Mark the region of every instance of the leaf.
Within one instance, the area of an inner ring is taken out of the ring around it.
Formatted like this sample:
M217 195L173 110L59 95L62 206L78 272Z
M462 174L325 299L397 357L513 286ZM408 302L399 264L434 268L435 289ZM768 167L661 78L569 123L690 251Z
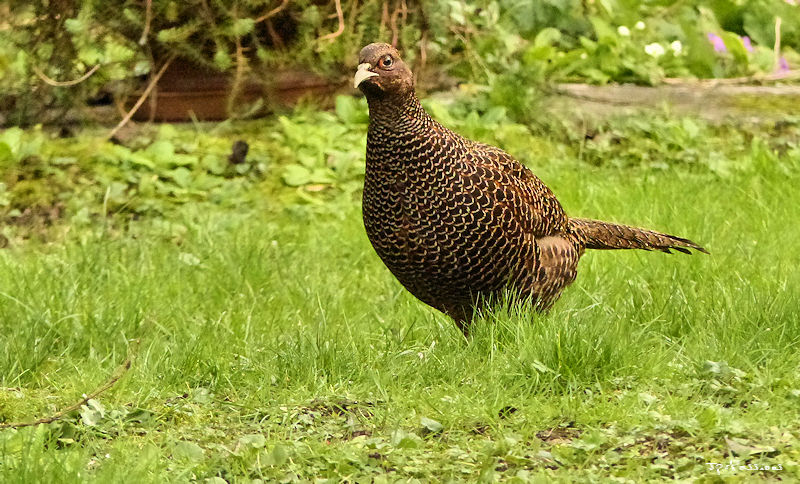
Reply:
M393 432L391 436L391 444L397 448L412 449L420 447L421 443L421 439L418 435L399 429Z
M13 154L12 150L8 143L0 141L0 163L10 161L14 161Z
M157 163L165 165L170 163L175 154L175 148L173 142L166 140L157 140L147 147L144 153L150 154Z
M177 185L183 188L188 187L191 183L192 179L192 175L191 171L184 167L180 167L173 170L166 172L165 175L172 179Z
M266 438L261 434L250 434L242 436L238 439L238 445L243 447L258 448L263 448L266 444Z
M194 461L201 461L204 457L204 451L197 443L186 441L179 441L173 446L172 455L175 459Z
M341 95L336 97L335 111L340 120L348 124L362 124L368 122L369 118L367 112L353 97Z
M548 27L541 30L536 36L534 40L534 47L547 47L551 46L558 41L561 37L561 32L557 29L550 27Z
M775 452L776 448L769 446L758 446L752 445L741 439L725 437L725 441L731 451L738 456L747 456L757 454L765 454Z
M277 466L281 466L287 462L288 458L288 453L285 447L280 444L276 444L273 448L271 452L267 455L265 460L268 465Z
M233 61L230 56L227 52L223 50L222 46L217 46L217 50L214 55L213 59L215 64L220 70L224 71L229 69L233 65Z
M236 19L232 25L231 31L234 36L238 37L243 36L249 33L253 30L255 23L254 19L248 18L239 18L241 19Z
M105 408L97 400L89 399L86 404L81 406L80 413L83 424L89 426L95 426L101 421L105 413Z
M203 484L228 484L228 481L218 476L213 476L215 477L209 477L203 480Z
M286 185L295 187L304 185L310 183L311 179L311 172L305 167L297 164L293 164L286 167L283 174L282 179Z
M658 401L658 397L646 392L641 392L637 395L641 401L647 405L650 405Z
M421 424L426 431L433 434L440 433L443 429L443 425L439 422L435 420L425 417L421 417Z
M746 68L748 64L748 53L742 41L738 35L728 32L722 32L721 36L726 46L733 56L735 61L740 64L742 68Z

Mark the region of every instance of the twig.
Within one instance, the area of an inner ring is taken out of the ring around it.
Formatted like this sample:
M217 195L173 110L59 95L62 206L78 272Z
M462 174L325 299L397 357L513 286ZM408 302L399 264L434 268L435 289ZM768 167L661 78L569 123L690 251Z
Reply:
M33 71L47 84L56 87L66 87L76 85L86 80L98 70L101 67L99 63L93 67L81 77L77 79L68 81L57 81L50 78L43 73L39 68L35 66L31 66Z
M13 428L20 428L52 423L60 419L84 405L90 400L95 398L113 386L130 369L135 351L138 345L138 339L131 348L125 361L117 368L109 379L102 385L89 394L84 394L83 398L75 403L50 416L46 417L30 422L20 422L0 423L0 429Z
M390 17L390 21L389 23L392 34L392 39L391 44L393 47L397 47L397 43L399 35L397 24L397 16L399 12L399 7L394 10Z
M259 23L268 19L276 15L282 11L288 4L290 0L282 0L281 4L260 17L256 18L254 22Z
M265 26L270 37L273 43L273 47L277 49L281 50L286 46L279 34L275 30L271 20L266 20Z
M781 26L782 20L780 16L777 16L775 23L775 41L773 50L774 54L774 59L773 70L777 71L780 66L781 35Z
M146 44L150 29L152 18L152 0L146 0L145 9L145 23L143 31L138 43L141 47Z
M415 79L414 80L415 86L418 82L420 73L424 72L426 64L427 58L427 30L422 30L420 41L420 53L417 66L414 70L415 74L414 75Z
M337 17L339 25L337 31L323 36L318 39L320 40L332 40L334 39L343 33L345 29L345 25L341 2L340 0L334 0L335 4Z
M140 97L134 105L125 116L111 131L107 136L107 139L111 139L131 118L143 103L155 86L168 67L175 58L177 54L172 54L165 62L157 74L153 77L148 85L145 89Z
M229 96L227 102L227 112L230 117L233 112L233 107L240 92L243 79L247 65L247 60L244 55L241 38L237 36L236 39L236 66L235 73Z

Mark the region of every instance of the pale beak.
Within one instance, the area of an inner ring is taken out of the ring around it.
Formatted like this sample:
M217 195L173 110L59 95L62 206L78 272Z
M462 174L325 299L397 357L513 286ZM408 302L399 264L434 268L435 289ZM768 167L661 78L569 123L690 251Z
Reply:
M378 76L378 74L369 70L370 66L371 67L369 63L363 63L358 65L357 71L354 77L354 88L358 88L361 83L368 78Z

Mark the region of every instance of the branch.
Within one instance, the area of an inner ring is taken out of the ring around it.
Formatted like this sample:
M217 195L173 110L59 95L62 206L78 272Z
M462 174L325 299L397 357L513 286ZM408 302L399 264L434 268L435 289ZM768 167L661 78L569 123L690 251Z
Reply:
M260 17L256 18L254 22L257 23L264 21L276 15L282 11L288 4L290 0L282 0L281 4Z
M145 25L141 36L138 42L139 45L142 46L147 42L147 38L149 34L152 18L152 0L146 0L145 11Z
M107 136L107 139L111 139L131 118L143 103L155 86L168 67L175 58L177 54L172 54L165 62L157 74L153 77L148 85L145 89L140 97L134 105L125 116L111 131Z
M47 84L56 87L66 87L76 85L86 80L98 70L102 66L96 65L78 79L67 81L58 81L54 80L47 76L37 67L35 65L31 66L33 71Z
M30 422L22 422L0 423L0 429L13 428L20 428L52 423L60 419L84 405L90 400L95 398L113 386L130 369L135 351L139 342L137 339L129 350L129 354L123 363L118 367L107 381L88 395L84 394L83 398L75 403L50 416L46 417Z
M399 11L399 7L394 10L390 18L389 26L392 33L392 37L391 44L393 47L397 47L397 43L399 35L397 24L397 18Z
M773 50L774 54L774 61L773 70L778 71L780 64L781 36L781 26L782 20L780 16L777 16L775 23L775 41Z
M334 0L336 8L336 13L338 20L339 25L337 31L323 36L318 39L320 40L332 40L334 39L343 33L345 29L345 25L342 8L340 0Z

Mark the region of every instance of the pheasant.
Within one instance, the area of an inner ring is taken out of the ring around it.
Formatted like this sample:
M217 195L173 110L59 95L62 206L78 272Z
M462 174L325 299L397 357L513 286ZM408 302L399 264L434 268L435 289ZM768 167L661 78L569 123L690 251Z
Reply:
M415 93L412 74L394 47L377 42L362 48L353 86L365 93L369 109L363 205L363 220L369 240L382 261L405 288L418 299L452 317L466 337L474 314L504 290L533 301L535 310L546 312L576 277L578 261L587 249L636 249L684 252L707 250L689 240L654 231L595 220L569 217L551 190L524 165L499 148L464 138L435 121L422 107Z

